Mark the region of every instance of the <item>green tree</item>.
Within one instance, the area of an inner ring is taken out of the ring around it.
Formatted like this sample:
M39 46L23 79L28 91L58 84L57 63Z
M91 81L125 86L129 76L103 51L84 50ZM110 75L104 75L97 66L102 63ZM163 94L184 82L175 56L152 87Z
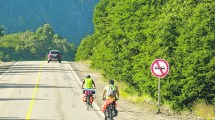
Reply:
M108 78L112 78L126 83L130 88L129 93L133 94L135 92L141 94L143 93L151 95L152 98L157 98L157 79L151 75L150 66L153 60L160 58L167 60L170 65L170 72L161 83L162 84L161 91L162 103L169 103L174 110L190 109L194 102L201 100L210 104L214 104L215 83L213 79L214 77L214 54L215 40L214 23L215 3L210 0L204 0L200 1L192 0L187 1L163 0L150 1L134 0L101 0L95 9L94 16L94 34L83 38L76 55L76 60L91 59L91 66L104 71L104 75Z
M4 35L4 26L0 25L0 37Z
M66 39L65 39L59 36L61 35L54 34L54 32L52 28L49 24L45 24L45 25L37 29L37 31L35 32L29 30L24 32L15 33L2 36L0 42L0 44L1 58L0 60L6 61L17 60L42 60L46 59L49 50L53 49L57 49L61 51L63 55L63 60L74 60L74 56L76 51L76 46L72 43L71 43Z

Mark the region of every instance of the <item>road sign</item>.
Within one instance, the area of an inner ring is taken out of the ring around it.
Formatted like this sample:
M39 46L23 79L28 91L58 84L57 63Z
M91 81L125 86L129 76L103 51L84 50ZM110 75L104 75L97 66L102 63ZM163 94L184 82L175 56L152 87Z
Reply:
M151 65L151 71L154 76L160 78L164 77L168 74L169 70L169 66L168 62L162 59L156 59Z

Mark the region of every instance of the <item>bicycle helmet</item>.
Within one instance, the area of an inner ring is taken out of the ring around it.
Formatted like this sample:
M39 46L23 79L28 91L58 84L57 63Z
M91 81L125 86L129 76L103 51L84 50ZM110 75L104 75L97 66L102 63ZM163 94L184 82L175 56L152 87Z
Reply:
M90 78L92 76L88 75L87 74L86 78Z
M114 80L109 80L109 84L114 85Z

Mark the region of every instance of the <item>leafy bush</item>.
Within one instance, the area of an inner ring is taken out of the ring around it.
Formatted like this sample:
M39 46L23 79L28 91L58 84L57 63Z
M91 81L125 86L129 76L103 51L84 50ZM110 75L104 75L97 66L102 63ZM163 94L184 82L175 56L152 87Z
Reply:
M90 59L93 67L103 70L106 77L115 79L127 83L129 87L139 93L147 94L156 99L157 97L157 78L151 75L150 68L151 63L156 59L161 58L167 60L170 66L170 72L165 78L161 80L161 97L162 103L167 102L171 104L172 108L178 111L190 108L196 100L201 99L210 104L214 104L215 92L215 80L214 82L215 74L215 57L215 21L214 17L215 9L215 4L210 0L203 0L199 1L193 0L186 1L164 0L149 1L137 0L101 0L95 9L94 20L95 31L91 38L90 36L83 39L82 43L79 47L80 50L76 53L78 59ZM90 39L94 36L99 36L95 39ZM89 43L92 43L93 40L93 44L85 45Z

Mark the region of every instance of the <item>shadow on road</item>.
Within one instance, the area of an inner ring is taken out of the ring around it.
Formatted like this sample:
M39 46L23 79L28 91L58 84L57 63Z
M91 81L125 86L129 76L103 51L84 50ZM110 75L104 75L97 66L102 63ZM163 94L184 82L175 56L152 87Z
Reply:
M7 101L20 100L32 100L32 98L0 98L0 101ZM36 98L33 100L47 100L45 99L40 99Z
M27 120L25 119L22 118L22 119L18 117L0 117L0 120ZM30 119L33 120L55 120L53 119Z
M14 84L8 83L0 83L0 89L5 88L35 88L35 84L18 84L12 83ZM42 84L38 84L38 86L36 87L41 88L74 88L72 87L58 86L50 86Z
M73 70L67 69L63 69L62 67L62 69L58 67L48 67L46 66L41 69L40 65L39 64L37 65L38 64L26 65L21 64L14 66L14 68L10 71L6 71L8 70L14 65L0 66L0 74L3 74L7 72L8 75L16 74L16 75L21 73L24 74L22 73L27 73L42 72L70 72Z

